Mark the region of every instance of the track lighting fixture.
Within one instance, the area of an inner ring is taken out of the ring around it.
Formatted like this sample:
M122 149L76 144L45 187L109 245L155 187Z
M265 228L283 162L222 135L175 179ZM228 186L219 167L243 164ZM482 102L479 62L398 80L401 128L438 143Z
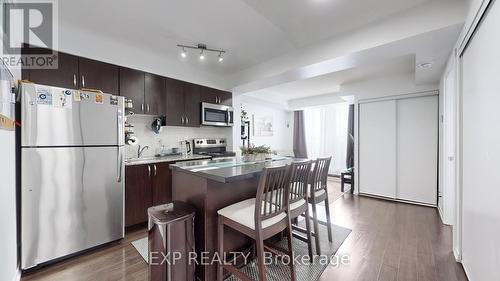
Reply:
M226 51L219 49L217 49L207 48L206 44L201 44L201 43L194 46L177 44L177 47L181 48L181 57L186 58L188 54L187 53L186 49L191 49L200 50L199 59L203 61L203 59L204 61L206 56L206 52L212 52L219 53L218 58L218 62L222 62L224 59L223 55L227 52Z

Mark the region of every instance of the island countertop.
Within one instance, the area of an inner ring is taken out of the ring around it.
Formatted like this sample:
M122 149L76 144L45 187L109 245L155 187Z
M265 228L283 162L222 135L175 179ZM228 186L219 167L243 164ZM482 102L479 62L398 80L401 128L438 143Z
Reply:
M175 171L179 171L188 173L223 183L226 183L238 181L254 177L260 174L264 167L276 167L289 164L299 159L295 159L287 157L276 157L263 161L248 162L242 161L242 159L238 157L234 157L232 158L228 158L209 160L200 160L183 162L170 165L170 168Z

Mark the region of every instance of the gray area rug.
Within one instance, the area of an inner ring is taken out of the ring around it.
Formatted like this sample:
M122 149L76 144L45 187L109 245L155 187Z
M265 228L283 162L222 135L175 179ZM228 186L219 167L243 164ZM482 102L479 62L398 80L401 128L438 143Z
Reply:
M326 226L320 225L320 243L322 252L322 256L315 256L314 261L306 264L300 262L295 264L295 269L298 281L317 281L325 269L328 265L324 259L333 257L347 237L351 233L350 229L345 228L332 224L333 241L330 243L327 237L327 231ZM290 269L288 265L279 262L266 265L266 274L267 280L276 281L290 280ZM147 263L148 261L148 238L147 237L131 242L135 248ZM293 239L293 248L295 256L308 256L307 243L297 239ZM258 281L258 271L255 262L251 262L239 270L253 279ZM285 239L275 244L287 250L287 240ZM232 281L241 280L231 275L226 281ZM299 223L303 228L304 221ZM313 252L315 247L313 242Z

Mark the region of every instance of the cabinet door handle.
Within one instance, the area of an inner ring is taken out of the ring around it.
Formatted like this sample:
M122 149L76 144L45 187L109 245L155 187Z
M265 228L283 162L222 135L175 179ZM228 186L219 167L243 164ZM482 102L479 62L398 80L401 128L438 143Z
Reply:
M148 177L151 177L151 167L152 166L148 165Z
M76 74L74 74L73 79L74 87L77 88L77 78Z
M148 103L146 106L146 112L148 112L149 114L150 110L150 106Z
M85 88L85 79L83 74L82 77L82 88Z
M184 124L184 116L181 116L180 122L182 123L180 124Z
M218 100L216 95L215 98L215 103L218 103Z
M157 169L156 164L153 165L154 169L154 176L158 175L157 174Z
M144 112L144 104L141 104L141 112Z
M189 122L189 120L187 116L186 115L185 120L186 120L185 123L186 124L190 123Z

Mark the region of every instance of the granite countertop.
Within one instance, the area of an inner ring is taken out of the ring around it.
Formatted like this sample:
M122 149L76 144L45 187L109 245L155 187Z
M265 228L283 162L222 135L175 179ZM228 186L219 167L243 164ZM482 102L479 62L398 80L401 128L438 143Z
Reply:
M183 156L185 155L171 155L167 156L149 157L136 158L128 159L125 160L125 165L128 166L138 165L149 164L165 162L171 162L186 161L195 160L208 159L212 158L210 156L193 154L194 155Z
M193 174L202 177L224 183L232 182L250 178L260 175L264 167L276 167L289 164L299 159L294 160L293 158L285 157L275 157L266 161L250 162L245 162L240 159L242 158L235 157L227 159L202 160L182 162L170 165L170 168L175 171L179 171Z

